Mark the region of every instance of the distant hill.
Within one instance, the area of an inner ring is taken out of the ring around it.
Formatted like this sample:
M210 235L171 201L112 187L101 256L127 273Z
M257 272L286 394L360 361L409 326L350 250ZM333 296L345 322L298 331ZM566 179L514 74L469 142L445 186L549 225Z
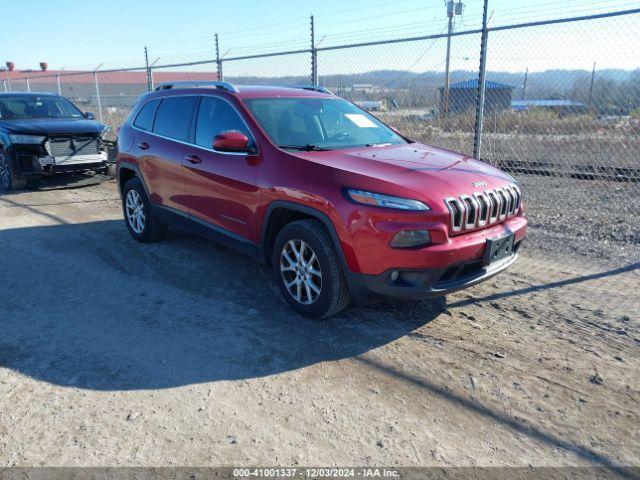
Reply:
M444 71L415 72L399 70L376 70L354 74L319 75L319 83L345 96L350 96L355 99L391 99L401 105L407 106L428 104L435 105L438 100L438 88L444 85ZM557 69L538 72L530 72L527 77L526 98L530 99L553 98L568 98L581 101L587 100L592 71L585 70L566 70ZM594 103L609 106L617 105L633 108L640 108L640 70L605 69L596 71L593 94ZM226 80L239 84L272 84L285 85L310 84L310 78L306 76L289 76L279 77L243 76L241 77L227 77ZM525 72L511 72L489 71L486 79L514 86L513 99L522 99ZM451 83L477 78L477 71L456 70L451 73ZM353 92L353 85L368 85L375 87L367 92Z

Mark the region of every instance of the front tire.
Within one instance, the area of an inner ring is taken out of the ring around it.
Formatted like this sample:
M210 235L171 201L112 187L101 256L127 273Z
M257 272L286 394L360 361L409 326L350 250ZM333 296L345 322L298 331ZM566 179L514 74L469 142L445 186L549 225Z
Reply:
M10 159L6 156L2 150L0 150L0 189L7 190L15 190L24 189L27 185L27 178L16 172Z
M288 304L301 315L309 318L322 319L336 314L348 306L350 299L344 274L334 244L325 227L319 221L310 219L297 221L286 225L278 234L275 241L272 259L275 276L284 297Z
M144 243L149 243L159 241L165 237L169 226L159 221L152 208L143 185L139 178L135 177L127 181L123 190L123 211L127 227L132 237L137 241Z

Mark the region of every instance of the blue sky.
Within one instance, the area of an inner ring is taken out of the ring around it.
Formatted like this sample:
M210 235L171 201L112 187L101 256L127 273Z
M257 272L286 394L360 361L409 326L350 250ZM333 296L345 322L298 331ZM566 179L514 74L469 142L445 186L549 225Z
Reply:
M220 34L222 53L228 57L275 50L305 48L309 43L308 30L309 15L313 13L316 19L317 38L321 46L441 32L447 27L444 0L325 0L321 2L237 0L233 2L194 0L171 1L161 0L111 0L107 2L63 0L5 0L2 5L3 25L0 42L0 62L14 60L18 69L37 68L38 62L47 61L51 68L93 68L104 62L104 68L143 65L143 47L148 45L152 61L159 57L158 64L202 59L212 56L214 31ZM587 68L595 60L608 67L637 68L629 51L638 49L638 31L640 16L604 24L555 26L545 30L498 34L492 40L494 69L515 70L527 67L534 70L565 66ZM442 69L443 41L432 44L409 44L360 51L327 54L321 60L325 69L335 71L358 64L360 71L375 68L404 68L412 70ZM493 25L640 7L640 0L489 0ZM265 66L276 71L306 69L306 64L296 57L228 65L242 75L264 70ZM477 38L456 39L453 56L454 68L473 69L477 67ZM478 27L481 20L482 0L467 0L464 15L456 19L456 30Z

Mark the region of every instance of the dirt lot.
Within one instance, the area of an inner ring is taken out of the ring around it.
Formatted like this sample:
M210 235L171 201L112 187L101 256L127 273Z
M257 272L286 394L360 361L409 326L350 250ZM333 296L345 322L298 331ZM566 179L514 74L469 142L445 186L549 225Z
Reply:
M538 221L516 267L482 285L440 300L349 309L337 318L323 322L301 320L285 305L265 268L218 245L175 231L163 244L139 245L130 238L123 223L114 181L82 188L19 193L0 196L0 466L239 465L514 465L523 466L598 465L608 468L640 464L640 327L638 316L638 264L620 261L605 266L571 254L566 242L572 231L541 232ZM565 244L556 256L548 239Z

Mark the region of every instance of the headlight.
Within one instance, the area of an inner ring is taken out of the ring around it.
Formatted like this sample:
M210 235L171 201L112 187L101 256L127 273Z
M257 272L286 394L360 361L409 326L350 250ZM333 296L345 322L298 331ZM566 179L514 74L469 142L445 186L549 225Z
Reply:
M10 141L15 144L41 144L45 140L45 136L25 135L9 135Z
M431 209L424 203L420 201L370 192L352 189L348 189L346 192L349 198L356 203L393 209L416 211L427 211Z

